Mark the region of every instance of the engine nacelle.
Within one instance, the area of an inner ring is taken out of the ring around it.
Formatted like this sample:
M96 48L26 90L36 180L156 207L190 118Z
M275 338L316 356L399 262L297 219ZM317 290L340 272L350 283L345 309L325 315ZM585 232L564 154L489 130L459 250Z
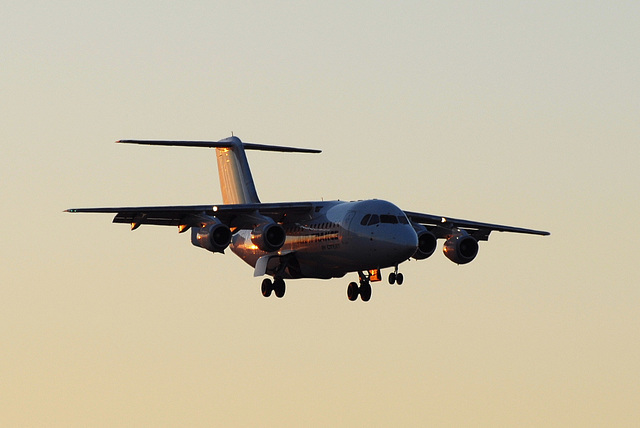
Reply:
M192 229L192 233L191 240L193 245L204 248L212 252L218 252L223 253L230 243L232 234L228 226L227 226L216 219L217 221L200 228L196 228Z
M426 259L433 254L436 248L437 244L437 240L435 236L430 232L425 229L417 232L418 240L418 247L416 251L412 257L418 260Z
M284 245L286 237L286 232L282 226L274 222L270 223L265 223L260 225L253 230L251 234L251 241L261 250L267 252L273 252L279 250Z
M443 252L448 259L457 264L465 264L471 262L476 257L479 248L477 240L465 233L454 236L450 238L444 243Z

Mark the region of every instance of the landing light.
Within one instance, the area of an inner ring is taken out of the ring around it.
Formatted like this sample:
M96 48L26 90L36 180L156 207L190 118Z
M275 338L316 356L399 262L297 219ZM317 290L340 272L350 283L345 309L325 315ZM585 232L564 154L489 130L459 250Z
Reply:
M377 269L373 270L369 270L369 280L372 282L376 282L381 281L381 278L380 269Z
M212 209L215 213L216 212L218 211L218 207L217 206L213 206Z
M448 220L444 217L441 218L441 223L446 223L447 221Z

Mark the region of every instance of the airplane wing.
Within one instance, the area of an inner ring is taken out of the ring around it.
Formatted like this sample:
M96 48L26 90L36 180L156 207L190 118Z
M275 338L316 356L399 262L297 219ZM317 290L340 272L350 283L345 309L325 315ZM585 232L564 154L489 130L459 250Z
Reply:
M74 208L64 211L72 213L115 213L113 223L130 223L133 230L143 224L169 226L178 226L183 231L192 226L200 226L202 222L202 216L215 217L231 228L254 228L257 215L271 218L278 223L307 216L311 213L313 206L311 202L292 202L290 203L270 203L248 204L218 205L159 206L143 207L116 207L94 208Z
M550 232L495 224L478 222L441 216L405 211L405 213L410 221L424 226L433 233L438 238L442 238L450 235L452 229L460 229L465 231L478 240L488 240L489 234L493 231L529 234L545 236L550 235Z

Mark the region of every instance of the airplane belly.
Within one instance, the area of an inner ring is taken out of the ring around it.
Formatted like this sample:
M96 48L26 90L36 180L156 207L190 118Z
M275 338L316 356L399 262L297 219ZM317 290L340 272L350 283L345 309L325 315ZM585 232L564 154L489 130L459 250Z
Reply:
M267 253L259 249L251 240L251 230L240 230L233 235L231 243L229 247L232 251L236 255L252 267L255 267L258 259Z
M340 246L334 244L332 249L327 250L327 245L314 244L296 245L286 245L278 252L268 253L261 250L251 241L251 230L239 230L233 237L229 249L254 269L260 258L266 255L271 255L277 258L292 257L289 261L291 265L283 274L283 278L309 278L326 279L342 277L348 272L340 262L346 258L335 250ZM271 261L268 266L267 273L272 275L277 266Z
M326 279L343 277L348 272L345 268L345 266L340 264L340 259L332 255L317 253L298 252L296 255L300 271L303 277L310 278Z

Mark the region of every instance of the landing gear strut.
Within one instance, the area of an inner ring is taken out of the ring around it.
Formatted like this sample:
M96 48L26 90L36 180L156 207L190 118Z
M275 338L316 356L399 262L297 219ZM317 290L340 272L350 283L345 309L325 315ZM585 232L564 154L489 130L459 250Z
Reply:
M285 283L283 279L279 277L275 277L273 282L270 278L265 278L262 282L261 289L263 297L270 297L272 291L275 293L276 297L281 298L284 296L286 289Z
M350 301L354 301L357 300L358 296L365 302L370 300L372 292L372 289L370 284L369 277L362 272L358 272L360 281L360 286L355 282L350 283L347 288L347 296Z

